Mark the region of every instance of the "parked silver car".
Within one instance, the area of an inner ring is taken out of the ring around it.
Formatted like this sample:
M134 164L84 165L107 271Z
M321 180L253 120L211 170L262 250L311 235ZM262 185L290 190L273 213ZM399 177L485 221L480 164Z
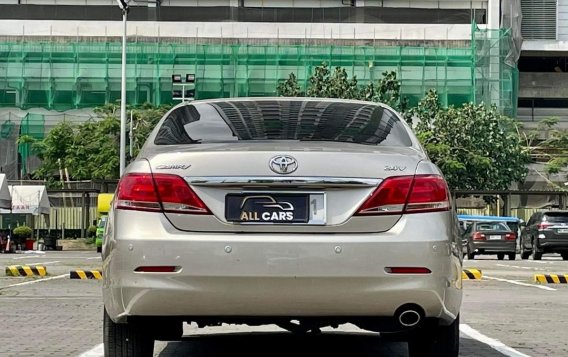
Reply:
M384 105L366 102L307 98L250 98L200 101L178 105L164 116L148 139L137 159L129 165L120 181L109 217L103 249L104 343L107 356L151 356L154 340L173 340L181 338L183 322L194 322L201 326L235 323L251 325L274 324L296 333L318 331L322 327L351 323L368 330L394 334L409 341L410 356L459 356L459 314L462 297L461 272L461 244L457 221L444 178L422 149L411 130L395 111Z

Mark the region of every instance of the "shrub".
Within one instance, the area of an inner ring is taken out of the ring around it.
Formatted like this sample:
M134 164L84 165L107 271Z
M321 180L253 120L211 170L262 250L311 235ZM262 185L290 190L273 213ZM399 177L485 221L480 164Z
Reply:
M87 236L88 238L92 238L96 236L97 227L94 225L92 225L88 227L87 232Z
M20 239L24 239L31 238L32 234L32 228L29 227L25 225L21 225L23 226L19 226L14 229L13 232L14 237Z

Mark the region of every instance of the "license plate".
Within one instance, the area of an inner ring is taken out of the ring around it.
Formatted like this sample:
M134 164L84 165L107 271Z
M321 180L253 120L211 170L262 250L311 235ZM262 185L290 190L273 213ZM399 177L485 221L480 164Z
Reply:
M568 233L568 229L564 228L562 229L558 229L557 232L562 234L563 233Z
M325 196L321 193L314 194L292 193L244 193L242 194L227 194L225 202L225 218L230 222L245 224L325 224Z
M490 235L489 238L491 240L499 240L503 238L499 235Z

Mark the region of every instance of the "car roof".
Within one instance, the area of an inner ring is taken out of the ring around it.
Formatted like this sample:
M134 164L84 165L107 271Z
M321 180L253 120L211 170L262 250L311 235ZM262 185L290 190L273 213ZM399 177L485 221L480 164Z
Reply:
M244 102L277 101L289 102L291 101L314 102L350 103L365 105L372 105L387 108L397 113L399 112L385 103L350 99L329 98L315 97L232 97L228 98L219 98L196 100L183 102L175 106L174 108L195 104L208 103L231 102Z
M472 215L457 215L457 216L459 220L468 221L487 221L508 222L519 222L522 220L517 217L505 216L494 216Z

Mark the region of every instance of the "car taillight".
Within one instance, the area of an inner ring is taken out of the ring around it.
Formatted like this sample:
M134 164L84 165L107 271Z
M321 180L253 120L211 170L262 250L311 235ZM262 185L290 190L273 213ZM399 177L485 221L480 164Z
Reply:
M505 235L505 239L508 240L516 240L516 234L514 233L508 233Z
M119 209L149 211L162 211L172 213L210 214L209 210L197 195L191 189L182 177L176 175L166 174L132 173L122 177L118 185L116 207Z
M485 234L478 232L474 232L472 238L473 236L473 240L485 240L486 238Z
M537 225L539 231L540 230L544 230L552 226L554 224L548 223L541 223Z
M450 209L450 203L447 185L441 176L433 175L418 175L414 176L403 176L387 178L362 205L358 210L356 215L378 215L427 212L446 211Z

